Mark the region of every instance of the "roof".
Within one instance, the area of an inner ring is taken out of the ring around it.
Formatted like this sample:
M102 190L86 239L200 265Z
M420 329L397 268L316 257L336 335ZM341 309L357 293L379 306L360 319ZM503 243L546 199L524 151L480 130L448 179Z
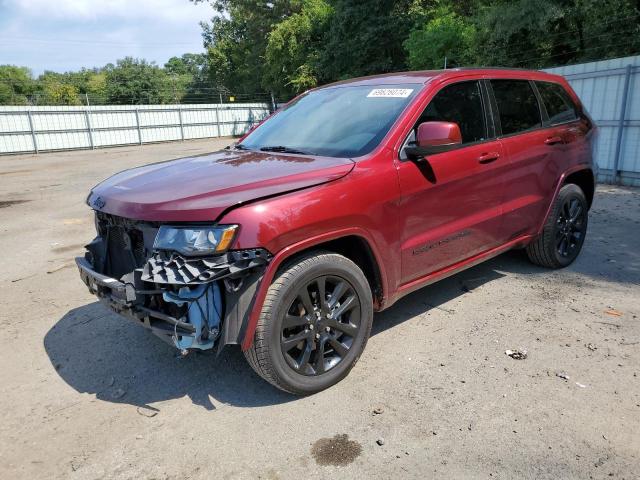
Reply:
M469 73L506 78L526 78L534 80L553 79L558 79L558 76L541 71L515 68L493 67L465 67L463 68L455 68L443 70L436 70L414 71L388 73L344 80L326 85L320 88L344 85L370 85L426 83L435 78L443 78L459 76Z

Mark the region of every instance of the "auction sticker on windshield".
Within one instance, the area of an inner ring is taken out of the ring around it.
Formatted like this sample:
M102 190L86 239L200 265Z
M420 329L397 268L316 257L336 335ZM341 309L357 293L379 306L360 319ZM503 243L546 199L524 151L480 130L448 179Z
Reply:
M380 88L378 89L374 89L370 91L367 97L388 98L407 98L413 91L413 89L389 88Z

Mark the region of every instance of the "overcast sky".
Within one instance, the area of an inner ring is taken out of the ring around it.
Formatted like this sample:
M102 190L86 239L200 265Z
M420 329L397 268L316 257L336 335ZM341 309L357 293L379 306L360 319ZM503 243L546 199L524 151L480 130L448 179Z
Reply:
M194 53L203 52L200 21L211 19L214 10L206 3L196 5L186 0L0 0L0 64L12 64L30 67L36 76L47 69L60 72L100 66L126 56L134 56L156 61L161 66L168 58L189 52Z

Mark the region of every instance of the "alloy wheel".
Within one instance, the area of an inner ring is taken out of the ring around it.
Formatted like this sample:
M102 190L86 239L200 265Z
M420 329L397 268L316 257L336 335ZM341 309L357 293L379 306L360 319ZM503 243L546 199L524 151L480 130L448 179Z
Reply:
M348 355L360 328L361 307L360 300L353 286L345 279L337 276L322 275L299 287L294 299L289 306L282 321L281 336L281 349L287 363L297 373L309 376L321 375L334 367Z
M583 243L586 228L586 224L585 220L586 210L578 198L573 197L569 197L563 204L558 216L556 227L555 239L557 252L561 257L568 258L574 257L579 251L582 241Z

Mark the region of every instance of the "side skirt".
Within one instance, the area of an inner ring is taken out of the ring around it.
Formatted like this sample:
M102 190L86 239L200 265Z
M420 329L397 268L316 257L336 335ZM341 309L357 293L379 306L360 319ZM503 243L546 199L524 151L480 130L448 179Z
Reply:
M530 235L523 235L512 240L504 244L457 263L401 285L385 305L385 309L389 307L403 297L419 289L432 284L497 256L513 248L526 245L533 237Z

